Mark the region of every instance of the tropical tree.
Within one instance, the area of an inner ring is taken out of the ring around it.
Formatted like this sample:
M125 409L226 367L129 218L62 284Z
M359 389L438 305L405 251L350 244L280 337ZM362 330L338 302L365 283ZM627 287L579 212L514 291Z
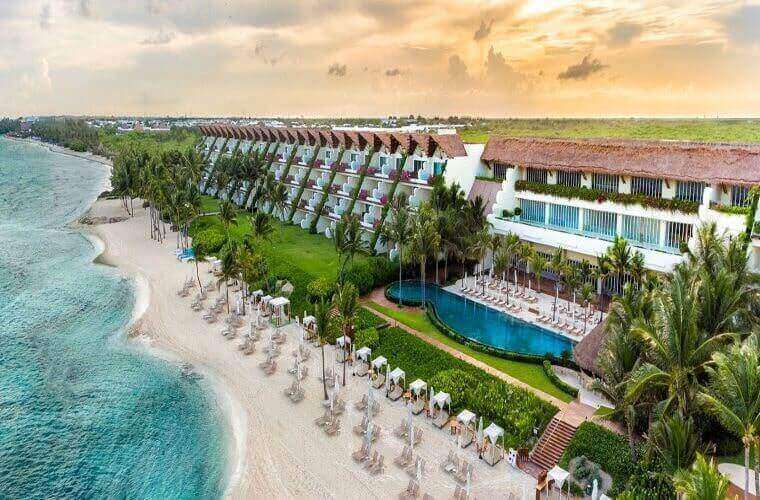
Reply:
M230 226L236 223L236 208L233 203L227 201L221 202L219 217L224 227L227 238L228 240L230 236Z
M339 256L340 266L339 264L338 283L343 283L345 276L345 271L348 264L353 262L354 257L358 254L366 253L368 251L366 242L362 239L361 228L359 219L354 213L343 217L337 224L333 240L335 248Z
M648 450L650 457L656 457L664 473L672 477L679 471L689 467L692 463L700 450L700 443L692 417L685 418L679 412L671 416L661 419L653 424L649 433Z
M756 334L751 336L743 343L736 342L725 351L719 351L713 354L714 365L707 368L710 381L709 389L700 393L698 399L702 405L715 415L726 429L741 439L744 447L745 486L744 491L745 500L749 499L750 472L750 451L760 432L760 347L759 336ZM758 487L758 477L755 473L756 491L760 491Z
M270 216L262 212L256 212L251 218L251 233L253 238L257 240L268 240L274 231L274 227Z
M427 261L430 257L434 257L437 253L440 247L440 234L438 233L432 210L428 205L422 205L418 211L412 222L412 234L410 244L410 258L420 265L422 308L426 309L425 294L425 273Z
M332 305L326 301L324 297L322 297L314 304L314 315L318 339L321 348L322 364L322 374L324 398L326 401L328 398L325 371L325 355L324 346L327 341L327 336L330 322L332 318Z
M399 269L399 290L402 277L402 273L404 258L403 250L410 242L412 235L412 222L408 209L404 206L395 205L393 209L393 216L390 221L386 221L384 225L380 236L382 244L386 245L393 244L397 245L399 249L398 255ZM401 294L398 295L400 304L402 300Z
M674 478L674 485L682 500L724 500L727 496L729 481L724 475L720 473L715 465L707 460L700 452L689 470L681 470L677 472Z
M517 249L517 253L524 266L523 277L523 290L527 287L528 266L529 262L535 250L532 245L526 242L522 242Z
M333 306L339 316L341 324L341 328L343 336L354 339L353 327L359 312L358 293L354 284L350 282L342 284L338 287L333 298ZM343 367L343 384L346 384L346 363L344 360ZM344 343L344 349L347 349L347 343ZM343 359L347 359L347 353L343 353L346 355Z
M547 268L549 263L548 259L538 252L534 252L529 258L530 266L533 273L536 279L537 283L538 292L541 293L541 278L542 274Z
M225 284L225 294L227 306L227 312L230 313L229 294L229 281L237 279L240 273L240 264L237 244L232 240L228 240L221 252L221 269L219 277L219 282Z

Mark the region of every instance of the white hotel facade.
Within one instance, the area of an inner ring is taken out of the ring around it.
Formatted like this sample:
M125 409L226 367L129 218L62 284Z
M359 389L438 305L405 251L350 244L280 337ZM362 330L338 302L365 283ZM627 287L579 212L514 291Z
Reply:
M388 205L402 196L413 209L431 198L431 177L442 176L447 184L458 183L470 199L480 195L485 201L493 232L513 233L549 255L561 247L570 260L596 262L596 257L605 253L615 236L622 236L644 256L646 268L665 273L682 260L684 245L693 246L697 226L714 221L720 230L734 237L747 230L751 187L760 185L760 146L661 141L540 139L493 137L486 145L464 144L457 135L447 135L225 125L200 126L204 136L203 149L210 163L203 183L212 175L218 154L261 152L267 159L266 167L287 190L287 206L274 216L331 238L337 221L348 212L360 217L364 240L377 252L388 252L378 236L381 227L392 215ZM749 224L752 237L748 248L751 268L760 273L760 224ZM233 197L239 206L250 206L250 188L244 180ZM760 221L759 210L750 219Z

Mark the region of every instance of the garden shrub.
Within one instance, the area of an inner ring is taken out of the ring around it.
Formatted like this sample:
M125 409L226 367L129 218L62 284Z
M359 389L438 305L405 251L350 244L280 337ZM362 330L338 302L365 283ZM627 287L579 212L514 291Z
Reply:
M562 456L559 463L561 467L567 469L570 460L576 457L584 456L601 466L613 479L613 489L620 492L636 468L632 459L630 449L626 438L591 422L584 422L578 428Z
M439 372L428 381L429 386L437 392L443 391L450 394L452 401L452 408L456 413L467 407L468 402L466 397L469 391L476 387L477 381L471 374L459 369L450 369Z
M210 228L199 232L193 237L193 246L198 249L197 253L200 255L210 255L218 253L224 245L226 240L225 235L217 229Z
M335 291L335 282L332 280L324 277L320 277L310 282L307 287L307 292L309 300L313 303L317 303L320 299L329 300L330 301Z
M374 351L377 347L379 343L379 334L375 328L370 327L357 331L355 335L355 344L357 349L363 347L368 347Z
M382 286L392 281L397 274L398 270L397 265L384 256L375 256L355 261L346 268L345 275L345 280L353 283L357 288L360 295L366 295L378 286Z
M376 328L385 323L384 320L365 308L361 307L358 312L355 323L355 328L358 330L374 327Z
M564 392L568 394L574 398L577 398L579 393L578 389L566 383L559 378L555 372L553 367L550 361L544 360L542 364L543 370L549 380L558 388Z

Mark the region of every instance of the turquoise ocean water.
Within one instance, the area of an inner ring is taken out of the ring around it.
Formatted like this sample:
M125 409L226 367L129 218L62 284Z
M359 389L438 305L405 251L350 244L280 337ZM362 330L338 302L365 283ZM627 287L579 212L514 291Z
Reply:
M223 494L227 467L226 436L223 417L204 383L181 377L179 366L156 359L126 340L124 328L131 316L135 297L132 283L114 269L91 263L97 252L90 242L66 224L80 216L100 191L107 174L102 166L82 160L55 154L42 147L0 138L0 498L214 498Z

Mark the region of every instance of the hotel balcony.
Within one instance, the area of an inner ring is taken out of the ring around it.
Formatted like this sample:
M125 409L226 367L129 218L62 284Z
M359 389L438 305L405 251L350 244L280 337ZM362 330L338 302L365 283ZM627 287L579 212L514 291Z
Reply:
M367 229L374 230L375 224L377 220L372 212L366 212L362 217L360 222L363 227Z
M361 164L359 160L349 161L345 166L345 172L351 174L358 175L360 172Z
M426 168L418 171L415 176L413 172L410 181L416 184L421 184L428 185L433 177L431 171Z
M430 197L429 191L423 189L419 187L415 187L412 192L411 196L409 196L409 206L414 209L418 209L423 202L429 201Z
M330 179L331 175L327 172L323 172L316 180L316 187L321 190L324 190L329 184Z
M388 194L381 186L377 186L379 187L373 189L368 193L367 200L374 203L383 205L387 203L388 199Z
M346 183L341 184L337 192L338 195L345 196L349 197L352 196L356 188L356 185L351 183L349 179Z

